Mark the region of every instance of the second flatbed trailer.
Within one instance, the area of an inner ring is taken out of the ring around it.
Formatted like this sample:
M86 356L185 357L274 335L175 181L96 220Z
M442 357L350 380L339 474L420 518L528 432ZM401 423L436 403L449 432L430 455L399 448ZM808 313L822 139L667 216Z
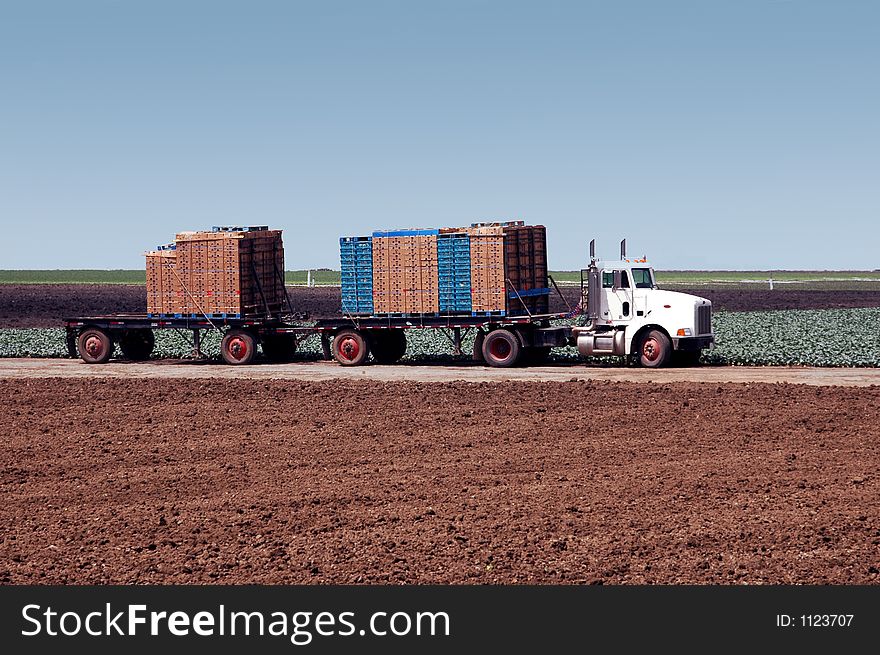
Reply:
M348 317L316 320L310 325L299 325L281 318L210 316L153 316L146 314L115 314L64 318L67 346L70 357L80 357L85 363L104 363L111 360L117 345L124 358L136 361L148 359L155 346L155 330L191 331L193 356L201 356L202 332L217 332L221 334L220 355L227 364L240 365L253 363L259 346L267 360L285 363L293 358L298 343L314 334L320 338L323 356L345 366L363 365L370 360L380 364L393 364L406 353L408 330L438 330L448 338L455 354L462 354L462 339L474 333L473 357L493 367L507 367L544 361L553 347L572 345L571 327L551 325L551 320L564 318L566 314L549 314L525 316L447 316L437 315Z

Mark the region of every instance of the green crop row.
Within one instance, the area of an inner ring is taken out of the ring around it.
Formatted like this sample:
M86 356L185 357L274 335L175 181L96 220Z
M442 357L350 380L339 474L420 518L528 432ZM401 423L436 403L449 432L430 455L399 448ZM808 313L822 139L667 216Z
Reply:
M859 309L774 311L741 313L718 312L713 319L717 347L704 353L703 363L719 365L801 365L831 367L880 367L880 308ZM67 357L64 329L0 329L0 357ZM409 330L406 360L451 359L453 350L451 340L439 330ZM186 357L192 348L187 332L169 331L156 332L155 357L166 358ZM312 336L301 343L298 349L304 358L316 358L321 351L319 338ZM202 349L208 356L217 357L219 350L219 333L207 332L203 339ZM557 360L573 360L578 358L576 348L555 348L553 357ZM467 354L472 348L473 336L464 338L463 350Z

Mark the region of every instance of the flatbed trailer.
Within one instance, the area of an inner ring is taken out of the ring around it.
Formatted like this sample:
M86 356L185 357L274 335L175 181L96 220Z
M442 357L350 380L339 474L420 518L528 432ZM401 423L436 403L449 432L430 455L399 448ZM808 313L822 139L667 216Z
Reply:
M396 316L347 316L313 321L311 325L298 325L286 317L235 317L199 315L158 317L146 314L114 314L63 318L68 352L72 358L81 357L85 363L104 363L110 360L117 344L126 359L138 361L148 359L155 345L155 330L188 331L192 333L192 356L201 357L202 332L216 332L222 335L220 353L223 360L232 366L253 363L259 346L267 360L278 362L291 361L299 342L316 334L321 340L323 357L345 366L364 365L372 355L372 361L381 364L394 363L405 354L408 330L438 330L448 338L455 354L462 354L462 339L474 332L474 358L494 367L506 367L539 362L547 358L552 347L572 345L571 327L551 325L551 320L564 318L566 314L549 314L518 316L416 315Z

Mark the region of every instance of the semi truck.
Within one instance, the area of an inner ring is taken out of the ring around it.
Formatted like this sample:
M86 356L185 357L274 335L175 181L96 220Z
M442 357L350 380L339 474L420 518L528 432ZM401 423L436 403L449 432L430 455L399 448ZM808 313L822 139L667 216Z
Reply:
M532 313L521 297L522 310L515 315L359 315L345 314L303 325L290 319L295 313L286 292L279 309L266 303L265 313L242 316L199 313L180 315L123 314L64 318L68 353L88 363L109 362L117 345L125 359L146 360L153 351L155 330L190 331L193 356L200 357L203 332L214 331L221 334L220 355L230 365L251 364L260 349L266 359L275 362L291 361L301 340L316 335L320 340L324 359L333 359L343 366L396 363L406 352L408 335L414 330L437 330L446 334L456 355L461 355L463 342L469 335L474 337L472 358L493 368L542 363L555 347L576 346L581 356L628 356L650 369L674 364L697 365L701 351L714 345L711 301L693 295L659 289L652 265L644 258L628 258L625 239L621 243L619 260L597 260L594 240L590 242L590 263L580 274L580 302L567 313ZM559 320L576 318L581 325L560 324ZM547 282L562 296L551 276ZM511 292L511 302L517 302L517 291Z

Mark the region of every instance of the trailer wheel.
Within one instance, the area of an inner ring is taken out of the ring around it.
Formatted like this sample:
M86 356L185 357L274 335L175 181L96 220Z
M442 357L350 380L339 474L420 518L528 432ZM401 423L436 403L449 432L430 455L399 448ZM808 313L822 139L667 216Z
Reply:
M236 329L231 329L224 336L221 343L221 354L222 358L227 364L234 365L244 365L252 362L256 353L256 340L252 334L244 330Z
M362 365L366 360L369 355L369 346L367 341L361 333L355 330L350 330L346 329L341 331L336 334L332 342L332 350L334 359L340 364L344 366L355 366Z
M485 359L482 350L486 334L483 330L477 328L473 349L473 360L480 363L485 363Z
M641 341L638 352L640 364L645 367L652 368L659 368L665 366L671 358L672 350L672 345L669 338L661 331L657 330L650 330Z
M521 352L521 347L517 336L507 329L496 329L486 335L482 347L482 351L485 362L490 366L495 367L511 367L516 365L520 358Z
M406 336L403 329L394 329L390 330L371 330L370 347L374 360L380 364L392 364L396 362L405 354L407 346Z
M263 337L262 342L262 350L265 357L271 362L280 363L290 362L293 358L295 354L297 345L295 335L291 334L274 334Z
M152 329L136 329L126 330L122 335L119 341L120 350L125 358L132 361L142 361L149 358L155 346L155 339Z
M77 346L80 356L85 363L94 364L106 363L111 357L113 350L113 342L109 334L103 330L98 328L86 328L80 334L77 340Z

